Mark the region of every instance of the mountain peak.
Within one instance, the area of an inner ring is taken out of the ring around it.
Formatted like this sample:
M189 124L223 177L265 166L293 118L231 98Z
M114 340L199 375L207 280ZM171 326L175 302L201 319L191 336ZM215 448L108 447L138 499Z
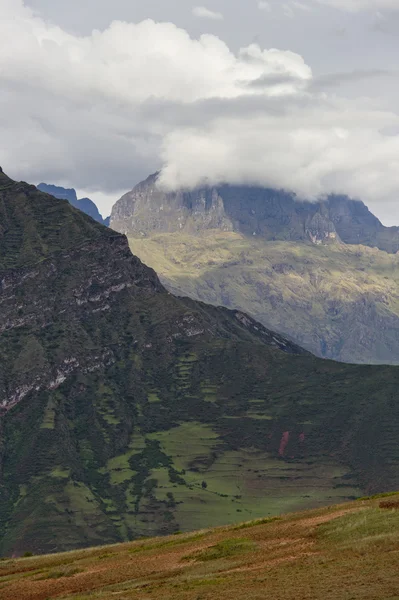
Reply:
M66 202L56 201L54 197L39 191L36 187L23 182L15 182L2 172L0 176L0 270L33 264L50 256L55 252L59 252L97 238L102 234L109 235L110 230L105 229L82 213L76 211Z

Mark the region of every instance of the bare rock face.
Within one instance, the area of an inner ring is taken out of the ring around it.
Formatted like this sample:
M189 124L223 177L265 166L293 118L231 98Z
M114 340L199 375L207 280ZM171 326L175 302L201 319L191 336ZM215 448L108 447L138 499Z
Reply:
M331 196L325 200L316 202L298 201L294 195L281 190L246 186L222 186L184 191L164 192L157 184L157 174L153 174L114 204L110 220L112 228L131 237L147 236L156 233L170 233L180 231L198 235L201 231L213 229L238 232L251 236L259 236L267 240L311 241L316 244L344 243L349 244L361 244L382 249L390 253L396 253L399 248L399 228L383 226L361 201L352 200L345 196Z
M337 233L333 222L319 213L316 213L310 220L306 227L306 234L311 242L317 245L334 243L341 241Z
M192 233L198 233L205 229L220 229L224 231L231 231L235 228L226 214L223 201L216 189L197 190L189 192L164 193L157 185L157 174L151 176L144 182L139 184L130 192L125 195L115 204L111 217L111 224L112 228L128 235L143 236L150 232L163 232L186 231Z

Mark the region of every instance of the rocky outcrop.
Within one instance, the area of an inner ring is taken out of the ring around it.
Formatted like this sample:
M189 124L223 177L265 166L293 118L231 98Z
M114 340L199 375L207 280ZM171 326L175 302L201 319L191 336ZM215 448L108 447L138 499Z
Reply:
M311 242L316 245L334 243L340 241L340 239L337 233L333 222L319 213L316 213L309 221L306 225L305 233Z
M205 229L220 229L224 231L231 231L235 228L226 213L223 200L216 189L207 189L188 192L165 193L157 187L157 174L149 176L147 180L139 184L130 192L125 195L114 205L111 216L111 227L117 231L130 235L144 236L151 232L159 233L164 232L183 231L198 233Z

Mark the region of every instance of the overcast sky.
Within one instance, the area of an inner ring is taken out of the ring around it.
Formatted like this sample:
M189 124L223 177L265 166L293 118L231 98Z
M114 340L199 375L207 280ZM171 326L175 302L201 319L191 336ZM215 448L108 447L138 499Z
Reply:
M335 191L363 199L385 224L399 224L399 0L206 0L70 0L0 0L0 163L11 176L35 183L42 181L77 188L80 194L92 197L105 215L118 197L156 169L162 169L162 184L167 188L224 182L261 184L295 191L301 197L312 199Z

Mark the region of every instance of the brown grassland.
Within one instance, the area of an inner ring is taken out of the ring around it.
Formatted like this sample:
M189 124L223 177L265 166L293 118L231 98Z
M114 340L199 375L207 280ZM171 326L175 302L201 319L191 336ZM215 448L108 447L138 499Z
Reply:
M0 599L5 600L49 600L55 598L66 600L153 600L226 600L235 599L262 600L266 598L290 600L304 599L343 600L365 599L399 600L399 509L383 505L397 504L394 500L382 501L377 497L343 505L204 531L58 554L18 559L5 559L0 562Z

